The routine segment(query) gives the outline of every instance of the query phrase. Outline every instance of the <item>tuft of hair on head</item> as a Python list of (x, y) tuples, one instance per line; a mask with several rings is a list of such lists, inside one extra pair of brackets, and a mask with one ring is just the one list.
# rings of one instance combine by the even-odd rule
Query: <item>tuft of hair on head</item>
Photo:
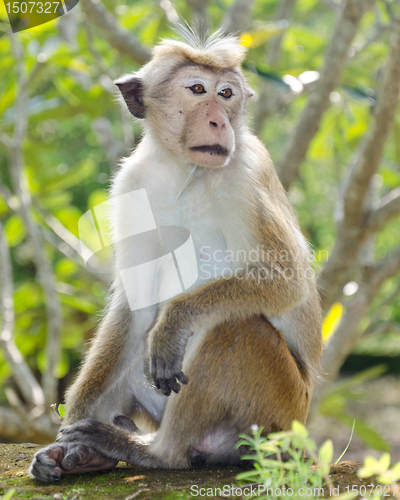
[(154, 58), (160, 58), (178, 56), (197, 64), (209, 66), (215, 69), (224, 69), (232, 67), (239, 67), (245, 57), (247, 49), (241, 44), (236, 36), (232, 35), (225, 35), (221, 29), (217, 31), (209, 36), (208, 32), (204, 27), (200, 25), (194, 27), (181, 25), (175, 26), (175, 30), (183, 41), (168, 39), (163, 39), (159, 44), (154, 47), (153, 52)]

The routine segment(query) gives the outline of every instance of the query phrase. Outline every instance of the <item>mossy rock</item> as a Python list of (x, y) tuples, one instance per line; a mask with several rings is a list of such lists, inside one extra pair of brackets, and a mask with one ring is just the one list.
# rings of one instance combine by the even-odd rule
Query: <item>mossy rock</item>
[[(231, 467), (218, 468), (197, 466), (189, 470), (183, 471), (143, 469), (126, 465), (121, 462), (113, 471), (66, 476), (58, 483), (41, 483), (30, 478), (27, 474), (27, 470), (34, 454), (42, 446), (31, 444), (0, 444), (0, 495), (4, 495), (14, 489), (13, 493), (7, 500), (27, 498), (45, 500), (139, 500), (191, 500), (209, 498), (233, 498), (237, 500), (241, 498), (237, 493), (231, 496), (209, 496), (204, 489), (201, 495), (192, 494), (200, 490), (196, 488), (212, 488), (234, 486), (236, 482), (235, 477), (242, 469)], [(358, 479), (357, 472), (361, 465), (359, 462), (343, 462), (331, 467), (331, 480), (334, 487), (339, 487), (341, 493), (348, 488), (371, 484), (372, 479)]]

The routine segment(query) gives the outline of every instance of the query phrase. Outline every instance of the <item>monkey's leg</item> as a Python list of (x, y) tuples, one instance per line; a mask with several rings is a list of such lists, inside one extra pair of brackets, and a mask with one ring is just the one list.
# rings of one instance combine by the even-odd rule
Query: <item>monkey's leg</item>
[(290, 428), (293, 418), (305, 423), (313, 387), (305, 383), (305, 376), (290, 353), (280, 332), (261, 316), (253, 319), (232, 324), (226, 323), (215, 328), (206, 335), (187, 371), (189, 375), (189, 385), (170, 397), (159, 429), (156, 433), (144, 435), (128, 432), (109, 424), (87, 420), (68, 426), (61, 431), (61, 442), (71, 440), (83, 443), (109, 457), (145, 467), (184, 468), (189, 467), (193, 457), (201, 455), (209, 463), (231, 464), (240, 462), (240, 450), (234, 449), (240, 433), (249, 433), (252, 423), (265, 427), (264, 434)]
[[(118, 415), (139, 416), (154, 428), (161, 418), (166, 398), (158, 394), (144, 376), (143, 359), (144, 342), (140, 334), (146, 331), (152, 319), (143, 313), (132, 318), (131, 310), (119, 307), (114, 303), (101, 325), (77, 380), (68, 392), (66, 400), (67, 416), (62, 425), (70, 424), (85, 418), (91, 418), (109, 423)], [(58, 480), (62, 474), (66, 474), (113, 468), (119, 460), (110, 459), (78, 441), (65, 443), (55, 443), (39, 451), (36, 455), (29, 470), (30, 474), (40, 480), (47, 481)], [(138, 429), (134, 427), (130, 431)]]

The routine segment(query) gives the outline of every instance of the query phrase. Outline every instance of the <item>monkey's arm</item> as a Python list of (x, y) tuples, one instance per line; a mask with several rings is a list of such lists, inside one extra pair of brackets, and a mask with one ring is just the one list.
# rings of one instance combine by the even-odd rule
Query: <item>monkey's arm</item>
[(314, 285), (314, 281), (306, 278), (307, 264), (300, 259), (296, 263), (292, 258), (287, 261), (276, 261), (272, 263), (253, 263), (236, 276), (228, 279), (219, 278), (191, 292), (182, 295), (170, 302), (159, 318), (149, 337), (150, 345), (151, 372), (156, 386), (167, 396), (172, 391), (178, 392), (180, 387), (176, 380), (185, 383), (187, 380), (181, 370), (183, 358), (188, 338), (195, 329), (195, 325), (211, 319), (213, 324), (234, 320), (244, 319), (261, 314), (267, 317), (279, 316), (293, 309), (305, 299)]

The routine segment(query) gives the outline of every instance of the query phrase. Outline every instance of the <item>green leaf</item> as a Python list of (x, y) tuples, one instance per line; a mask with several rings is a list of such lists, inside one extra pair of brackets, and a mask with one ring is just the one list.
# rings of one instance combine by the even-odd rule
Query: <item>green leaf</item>
[(95, 190), (89, 195), (88, 200), (88, 208), (92, 209), (96, 207), (96, 206), (108, 201), (109, 196), (108, 195), (108, 191), (106, 190)]
[(336, 394), (342, 394), (347, 392), (351, 389), (365, 382), (379, 377), (387, 371), (388, 367), (384, 364), (380, 364), (369, 368), (362, 371), (348, 378), (342, 382), (336, 383), (333, 390), (329, 396), (329, 397)]
[(319, 461), (323, 464), (330, 464), (332, 460), (333, 456), (333, 444), (331, 439), (329, 439), (324, 442), (320, 448), (319, 453)]
[(73, 196), (72, 192), (58, 190), (50, 193), (42, 199), (43, 204), (47, 209), (51, 211), (58, 210), (69, 205), (72, 202)]
[(394, 471), (389, 471), (390, 463), (390, 453), (384, 453), (378, 460), (371, 456), (367, 456), (364, 461), (363, 467), (359, 470), (358, 475), (360, 477), (368, 477), (379, 474), (381, 475), (382, 482), (386, 484), (385, 475), (387, 479), (392, 480), (392, 472)]
[(303, 438), (307, 438), (308, 436), (308, 431), (305, 426), (296, 420), (295, 419), (292, 423), (292, 431), (298, 436)]
[(396, 122), (394, 126), (394, 134), (395, 138), (394, 142), (395, 148), (395, 152), (397, 164), (400, 166), (400, 123), (398, 122)]
[(14, 247), (22, 242), (26, 235), (26, 230), (23, 222), (21, 216), (14, 214), (10, 216), (5, 225), (5, 229), (8, 239), (8, 243), (10, 247)]
[(60, 294), (60, 299), (61, 303), (68, 305), (88, 314), (96, 313), (99, 309), (99, 305), (93, 303), (81, 298), (74, 295)]
[(66, 406), (63, 404), (59, 404), (58, 407), (58, 412), (61, 418), (65, 418), (66, 412)]
[(330, 394), (324, 398), (322, 402), (319, 410), (322, 415), (337, 416), (344, 415), (346, 408), (346, 400), (344, 396), (340, 394), (334, 394)]
[(378, 462), (375, 458), (371, 456), (367, 456), (364, 460), (364, 464), (363, 465), (358, 472), (358, 476), (361, 478), (370, 477), (378, 473), (379, 472), (378, 467)]
[(387, 470), (390, 466), (390, 454), (388, 453), (384, 453), (379, 460), (379, 465), (381, 468), (381, 470)]
[(8, 212), (8, 206), (4, 198), (0, 194), (0, 214)]
[(63, 258), (56, 264), (55, 269), (57, 274), (60, 275), (65, 278), (65, 277), (69, 277), (76, 273), (79, 267), (75, 262), (67, 258)]
[(62, 378), (66, 376), (69, 371), (70, 367), (69, 358), (66, 351), (65, 350), (62, 354), (62, 358), (55, 368), (55, 376), (58, 378)]
[(64, 189), (79, 185), (89, 177), (93, 173), (95, 169), (95, 165), (94, 161), (88, 158), (79, 165), (71, 169), (66, 173), (60, 176), (55, 180), (46, 184), (45, 188), (46, 194), (56, 190)]
[(400, 461), (393, 466), (392, 471), (395, 480), (396, 480), (400, 479)]
[(11, 489), (1, 497), (1, 500), (10, 500), (14, 497), (15, 489)]

